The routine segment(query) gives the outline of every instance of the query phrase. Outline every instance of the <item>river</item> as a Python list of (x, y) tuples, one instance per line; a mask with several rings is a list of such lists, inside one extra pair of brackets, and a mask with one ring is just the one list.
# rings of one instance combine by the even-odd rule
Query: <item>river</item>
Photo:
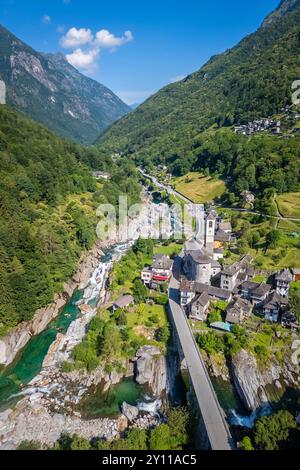
[(26, 390), (26, 386), (40, 373), (45, 358), (51, 345), (55, 340), (58, 333), (66, 334), (71, 326), (81, 315), (79, 304), (83, 303), (95, 308), (99, 301), (100, 294), (105, 290), (105, 285), (114, 261), (118, 261), (133, 243), (116, 245), (107, 250), (89, 280), (86, 289), (80, 291), (76, 291), (70, 300), (62, 310), (57, 318), (49, 324), (47, 328), (40, 334), (31, 338), (29, 342), (16, 358), (13, 363), (3, 370), (0, 374), (0, 412), (17, 402)]

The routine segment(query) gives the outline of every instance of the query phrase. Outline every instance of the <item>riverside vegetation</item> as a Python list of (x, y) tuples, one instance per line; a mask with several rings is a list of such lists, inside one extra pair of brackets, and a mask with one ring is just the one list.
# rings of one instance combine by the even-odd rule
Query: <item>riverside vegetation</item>
[(151, 264), (153, 256), (154, 244), (152, 240), (138, 240), (132, 248), (113, 269), (110, 288), (112, 298), (116, 298), (120, 294), (131, 293), (134, 297), (136, 305), (124, 309), (120, 309), (113, 313), (103, 308), (98, 311), (98, 316), (94, 317), (89, 325), (87, 334), (84, 339), (73, 351), (73, 362), (63, 363), (62, 368), (64, 372), (81, 369), (94, 370), (101, 364), (105, 364), (106, 373), (110, 373), (114, 370), (118, 373), (126, 372), (126, 361), (134, 357), (138, 350), (145, 345), (157, 346), (165, 353), (170, 333), (165, 308), (168, 302), (168, 298), (162, 285), (162, 291), (152, 292), (140, 281), (140, 272), (147, 262)]

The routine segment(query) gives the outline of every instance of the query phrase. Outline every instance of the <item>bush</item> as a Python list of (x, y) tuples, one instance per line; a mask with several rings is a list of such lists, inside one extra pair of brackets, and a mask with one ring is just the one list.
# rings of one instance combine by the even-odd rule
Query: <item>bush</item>
[(170, 337), (170, 331), (169, 326), (165, 325), (157, 330), (156, 335), (156, 340), (160, 342), (167, 343)]

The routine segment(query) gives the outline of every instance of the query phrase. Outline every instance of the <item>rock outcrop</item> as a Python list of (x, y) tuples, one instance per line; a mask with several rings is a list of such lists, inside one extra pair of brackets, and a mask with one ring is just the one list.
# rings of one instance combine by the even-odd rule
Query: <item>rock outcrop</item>
[(138, 417), (139, 413), (139, 409), (136, 407), (124, 402), (121, 407), (122, 413), (128, 420), (130, 422), (131, 422), (135, 421)]
[(264, 388), (264, 383), (261, 375), (258, 370), (257, 363), (255, 357), (249, 354), (244, 350), (243, 350), (232, 358), (232, 373), (235, 386), (244, 404), (248, 410), (252, 411), (260, 407), (263, 403), (267, 403), (268, 401), (267, 395)]
[(99, 241), (90, 252), (82, 257), (76, 274), (73, 279), (64, 285), (64, 292), (56, 295), (54, 301), (50, 305), (45, 308), (38, 310), (31, 321), (22, 323), (12, 330), (4, 337), (0, 339), (0, 365), (6, 366), (12, 363), (19, 351), (24, 348), (32, 336), (38, 335), (46, 328), (49, 323), (57, 317), (61, 310), (77, 288), (81, 289), (85, 288), (91, 275), (99, 262), (99, 260), (103, 254)]
[(232, 358), (231, 372), (235, 386), (240, 397), (248, 410), (253, 411), (267, 404), (268, 404), (268, 396), (267, 385), (273, 385), (278, 389), (283, 386), (281, 385), (300, 388), (300, 369), (299, 365), (293, 363), (290, 358), (286, 356), (282, 365), (277, 363), (273, 358), (269, 365), (263, 368), (259, 368), (255, 357), (247, 351), (243, 350)]
[(167, 365), (165, 356), (161, 352), (157, 347), (151, 346), (143, 346), (137, 353), (136, 357), (135, 378), (137, 382), (142, 385), (148, 385), (151, 392), (155, 397), (159, 397), (167, 388)]

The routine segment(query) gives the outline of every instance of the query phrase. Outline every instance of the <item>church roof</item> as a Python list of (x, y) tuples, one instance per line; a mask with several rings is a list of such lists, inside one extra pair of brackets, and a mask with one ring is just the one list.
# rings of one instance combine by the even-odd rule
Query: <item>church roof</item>
[(201, 250), (202, 246), (195, 238), (192, 238), (192, 239), (186, 242), (184, 246), (184, 248), (186, 252), (197, 251)]
[(215, 220), (216, 218), (213, 212), (212, 211), (208, 214), (207, 219), (208, 220)]

